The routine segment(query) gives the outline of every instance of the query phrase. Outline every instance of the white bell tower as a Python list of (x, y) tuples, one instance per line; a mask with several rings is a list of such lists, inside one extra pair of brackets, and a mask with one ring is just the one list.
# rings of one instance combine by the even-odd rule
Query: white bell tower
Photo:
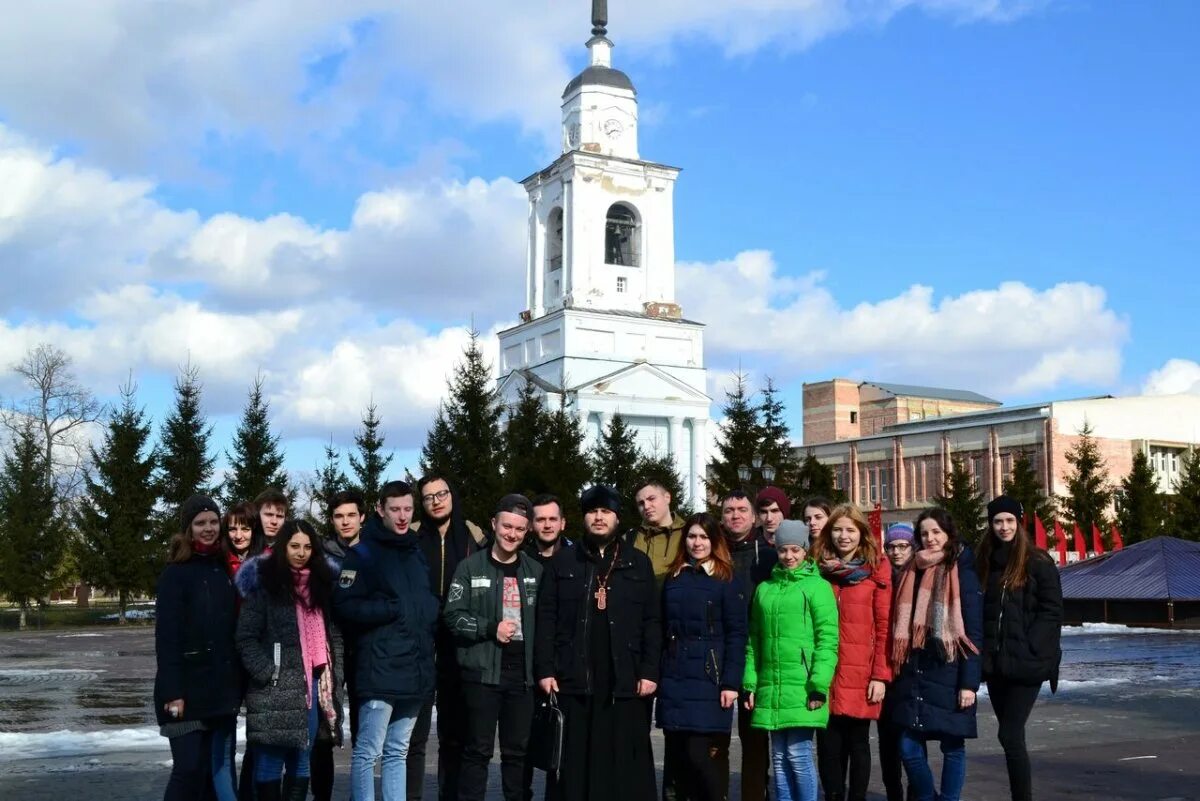
[(702, 508), (709, 399), (706, 395), (702, 324), (684, 319), (676, 302), (673, 197), (678, 168), (639, 159), (637, 93), (629, 76), (612, 66), (613, 42), (607, 38), (607, 2), (594, 0), (588, 66), (567, 85), (562, 97), (562, 154), (552, 165), (522, 181), (529, 195), (527, 283), (527, 306), (520, 325), (501, 333), (501, 387), (507, 399), (514, 399), (522, 381), (532, 381), (555, 402), (564, 397), (583, 422), (591, 440), (619, 412), (636, 431), (643, 449), (649, 453), (670, 452), (693, 497), (679, 500)]

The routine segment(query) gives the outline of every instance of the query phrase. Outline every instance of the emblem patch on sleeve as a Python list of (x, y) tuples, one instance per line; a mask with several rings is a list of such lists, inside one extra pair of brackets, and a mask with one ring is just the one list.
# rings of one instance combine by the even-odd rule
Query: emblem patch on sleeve
[(338, 586), (342, 589), (347, 589), (351, 587), (355, 581), (357, 573), (357, 570), (342, 570), (339, 575), (338, 580)]
[(460, 600), (463, 595), (464, 589), (461, 583), (457, 582), (453, 582), (449, 587), (448, 602), (455, 602)]

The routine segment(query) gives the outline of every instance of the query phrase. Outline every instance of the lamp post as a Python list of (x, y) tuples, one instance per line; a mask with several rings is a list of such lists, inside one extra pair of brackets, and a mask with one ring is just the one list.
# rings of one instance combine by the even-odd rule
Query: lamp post
[[(747, 490), (754, 489), (753, 493), (748, 492), (748, 494), (757, 495), (757, 491), (772, 483), (776, 477), (777, 471), (775, 467), (769, 464), (764, 464), (764, 459), (760, 453), (755, 453), (749, 466), (745, 465), (738, 466), (738, 478), (746, 486)], [(750, 484), (756, 475), (761, 479), (763, 485), (756, 487)]]

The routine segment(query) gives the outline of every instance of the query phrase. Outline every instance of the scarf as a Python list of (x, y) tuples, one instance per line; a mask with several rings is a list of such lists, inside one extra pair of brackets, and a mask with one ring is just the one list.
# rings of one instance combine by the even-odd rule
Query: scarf
[[(310, 572), (308, 568), (292, 569), (296, 600), (295, 606), (301, 650), (302, 664), (306, 681), (306, 703), (311, 708), (313, 702), (311, 677), (318, 669), (329, 666), (329, 656), (324, 617), (321, 610), (309, 607), (311, 595), (309, 586)], [(318, 687), (319, 691), (319, 704), (332, 725), (336, 720), (331, 703), (327, 704), (324, 691), (329, 669), (321, 671)], [(333, 695), (330, 691), (330, 702)]]
[[(978, 649), (966, 635), (962, 617), (960, 588), (957, 561), (946, 564), (946, 551), (921, 550), (916, 552), (901, 576), (900, 583), (896, 591), (893, 619), (893, 642), (892, 657), (893, 665), (897, 668), (905, 663), (911, 651), (923, 649), (931, 632), (947, 662), (954, 662), (960, 656), (978, 653)], [(918, 585), (917, 571), (922, 571)]]
[(193, 553), (205, 556), (211, 555), (219, 550), (220, 546), (220, 540), (214, 540), (212, 543), (206, 544), (198, 540), (192, 539), (191, 546)]
[(831, 557), (822, 560), (820, 564), (820, 570), (823, 576), (832, 583), (837, 583), (843, 586), (853, 586), (870, 577), (873, 571), (863, 558), (857, 558), (846, 561), (836, 557)]

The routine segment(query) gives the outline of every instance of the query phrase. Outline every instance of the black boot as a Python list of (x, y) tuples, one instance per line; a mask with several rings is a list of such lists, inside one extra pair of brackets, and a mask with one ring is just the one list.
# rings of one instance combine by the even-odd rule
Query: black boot
[(299, 777), (292, 780), (288, 789), (288, 793), (283, 797), (283, 801), (306, 801), (308, 794), (310, 777)]
[(281, 796), (280, 782), (278, 780), (267, 782), (258, 782), (255, 784), (256, 794), (258, 801), (282, 801)]

